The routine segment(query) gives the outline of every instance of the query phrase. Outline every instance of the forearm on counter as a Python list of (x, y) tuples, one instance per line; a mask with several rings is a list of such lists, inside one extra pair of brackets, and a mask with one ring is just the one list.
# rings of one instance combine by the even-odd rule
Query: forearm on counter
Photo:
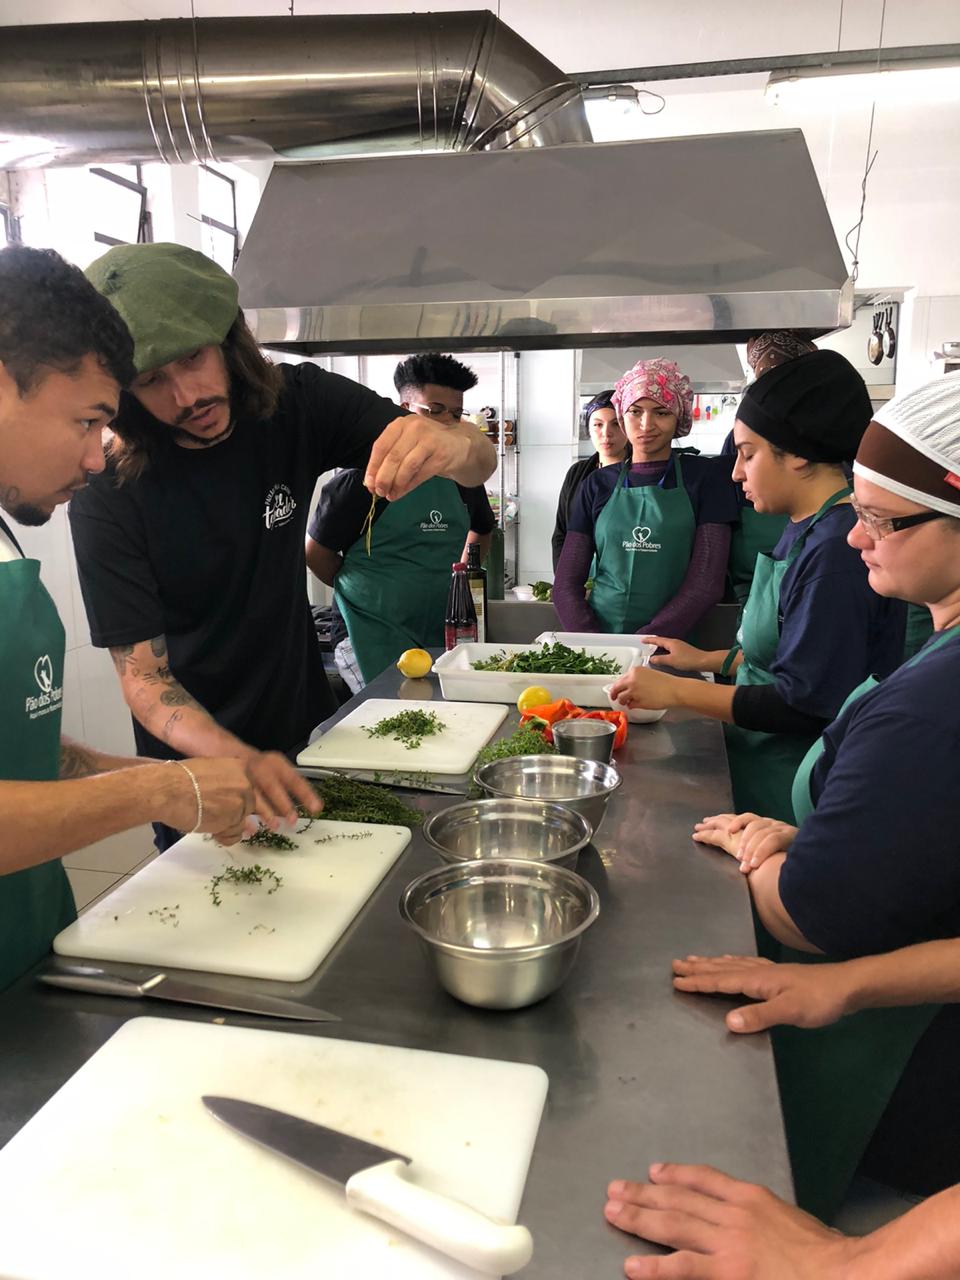
[(851, 985), (850, 1008), (854, 1009), (901, 1006), (923, 1003), (950, 1003), (960, 1001), (960, 939), (946, 939), (922, 943), (880, 955), (866, 956), (847, 961), (845, 966)]
[(161, 763), (152, 763), (65, 781), (38, 782), (0, 781), (0, 808), (5, 816), (0, 835), (0, 876), (46, 862), (148, 821), (160, 819), (176, 790), (186, 785), (178, 770)]
[(861, 1239), (845, 1273), (849, 1280), (954, 1280), (960, 1273), (960, 1187), (954, 1186), (931, 1197), (905, 1214)]

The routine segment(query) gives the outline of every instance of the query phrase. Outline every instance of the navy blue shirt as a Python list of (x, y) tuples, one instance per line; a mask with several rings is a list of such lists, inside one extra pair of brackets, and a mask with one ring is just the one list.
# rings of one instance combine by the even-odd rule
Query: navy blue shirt
[[(683, 482), (692, 506), (696, 524), (719, 523), (733, 524), (737, 521), (739, 513), (735, 487), (731, 478), (731, 468), (727, 460), (685, 454), (681, 460)], [(593, 537), (597, 520), (612, 495), (621, 475), (621, 464), (616, 463), (598, 469), (584, 479), (573, 501), (568, 523), (568, 532), (577, 532)], [(664, 463), (661, 470), (642, 473), (627, 471), (628, 488), (658, 484), (672, 459)], [(665, 488), (676, 488), (676, 472), (673, 466), (664, 484)]]
[[(778, 693), (791, 707), (826, 720), (834, 719), (848, 694), (868, 675), (887, 676), (902, 660), (906, 610), (904, 603), (883, 598), (872, 591), (859, 551), (849, 546), (845, 538), (857, 519), (850, 504), (845, 504), (831, 508), (812, 528), (799, 555), (783, 576), (780, 594), (780, 640), (771, 670)], [(809, 528), (813, 517), (787, 525), (772, 554), (774, 559), (783, 560), (797, 539)]]
[(781, 870), (778, 889), (785, 909), (804, 936), (828, 955), (843, 958), (879, 953), (926, 940), (960, 935), (960, 831), (955, 814), (960, 787), (960, 634), (945, 642), (912, 664), (905, 664), (874, 690), (857, 700), (824, 734), (824, 751), (810, 778), (816, 810), (804, 821)]

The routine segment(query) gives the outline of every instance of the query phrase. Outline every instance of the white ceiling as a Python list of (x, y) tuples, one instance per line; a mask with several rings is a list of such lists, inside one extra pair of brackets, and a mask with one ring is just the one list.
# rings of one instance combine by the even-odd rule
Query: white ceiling
[[(412, 4), (405, 0), (292, 0), (296, 14), (378, 13), (435, 10), (499, 9), (500, 17), (566, 72), (747, 57), (875, 46), (884, 0), (706, 0), (489, 0), (436, 0), (429, 4)], [(883, 45), (960, 42), (960, 3), (956, 0), (887, 0)], [(92, 9), (89, 0), (0, 0), (0, 25), (89, 21)], [(99, 0), (95, 10), (97, 22), (190, 16), (191, 0)], [(288, 14), (291, 0), (193, 0), (198, 17)]]

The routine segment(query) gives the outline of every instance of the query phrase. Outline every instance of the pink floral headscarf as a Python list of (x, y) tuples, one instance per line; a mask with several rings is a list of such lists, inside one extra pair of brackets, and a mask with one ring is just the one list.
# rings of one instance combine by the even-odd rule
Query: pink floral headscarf
[(674, 362), (661, 358), (639, 361), (617, 381), (612, 398), (612, 404), (617, 414), (618, 421), (623, 425), (624, 411), (637, 401), (646, 398), (652, 399), (677, 415), (678, 422), (675, 437), (687, 436), (692, 428), (692, 412), (693, 394), (690, 379), (682, 373)]

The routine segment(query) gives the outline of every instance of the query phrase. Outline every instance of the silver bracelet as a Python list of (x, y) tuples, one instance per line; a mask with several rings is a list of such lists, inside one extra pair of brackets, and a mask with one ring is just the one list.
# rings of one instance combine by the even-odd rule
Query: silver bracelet
[(198, 832), (202, 823), (204, 810), (201, 790), (197, 779), (194, 773), (183, 761), (177, 760), (170, 760), (166, 763), (179, 766), (187, 775), (192, 783), (197, 805), (197, 821), (191, 833)]

